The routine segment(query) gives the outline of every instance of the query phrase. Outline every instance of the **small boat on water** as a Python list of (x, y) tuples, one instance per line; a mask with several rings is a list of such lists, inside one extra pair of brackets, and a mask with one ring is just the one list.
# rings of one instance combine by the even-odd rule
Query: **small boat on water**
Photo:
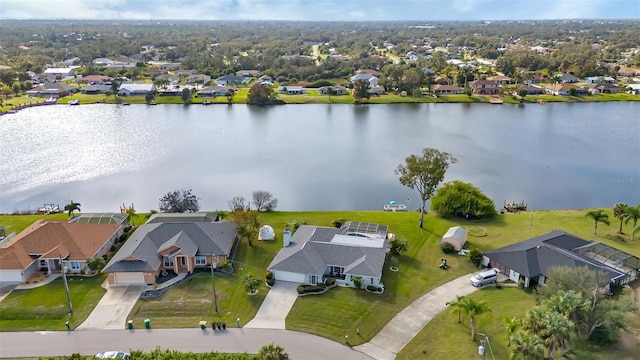
[(385, 204), (383, 208), (384, 208), (384, 211), (389, 211), (393, 212), (402, 211), (408, 211), (408, 210), (407, 206), (403, 204), (399, 204), (395, 201), (391, 201), (389, 204)]
[(491, 98), (490, 101), (491, 104), (503, 104), (503, 100), (499, 98)]
[(80, 100), (74, 99), (75, 100), (70, 100), (68, 101), (68, 105), (80, 105)]
[(47, 99), (43, 102), (46, 104), (57, 104), (58, 101), (57, 98), (51, 97)]

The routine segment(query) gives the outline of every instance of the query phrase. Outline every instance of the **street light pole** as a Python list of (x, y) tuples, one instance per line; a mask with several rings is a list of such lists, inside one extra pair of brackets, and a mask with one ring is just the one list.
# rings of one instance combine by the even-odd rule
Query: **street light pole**
[(211, 272), (212, 276), (213, 292), (214, 302), (215, 312), (218, 313), (217, 295), (216, 292), (215, 279), (214, 272), (215, 272), (213, 264), (213, 254), (211, 254)]
[(59, 262), (60, 264), (63, 277), (63, 280), (65, 288), (67, 301), (69, 309), (69, 314), (71, 314), (73, 310), (68, 284), (66, 276), (66, 269), (63, 265), (61, 256), (60, 258), (59, 256)]

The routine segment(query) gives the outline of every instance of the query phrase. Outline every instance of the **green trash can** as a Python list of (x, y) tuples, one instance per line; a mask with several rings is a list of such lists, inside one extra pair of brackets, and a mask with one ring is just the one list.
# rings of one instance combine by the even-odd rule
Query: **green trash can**
[(131, 320), (129, 320), (127, 324), (128, 329), (133, 329), (133, 321)]
[(144, 323), (146, 329), (150, 329), (150, 319), (146, 319), (145, 318)]

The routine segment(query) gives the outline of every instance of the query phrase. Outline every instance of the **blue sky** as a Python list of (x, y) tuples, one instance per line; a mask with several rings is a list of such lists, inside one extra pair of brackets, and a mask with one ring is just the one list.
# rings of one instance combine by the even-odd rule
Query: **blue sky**
[(168, 19), (203, 20), (333, 20), (347, 21), (388, 20), (470, 20), (573, 19), (577, 18), (602, 19), (620, 18), (631, 19), (640, 19), (640, 0), (635, 0), (0, 0), (0, 18), (9, 19), (109, 19), (164, 20)]

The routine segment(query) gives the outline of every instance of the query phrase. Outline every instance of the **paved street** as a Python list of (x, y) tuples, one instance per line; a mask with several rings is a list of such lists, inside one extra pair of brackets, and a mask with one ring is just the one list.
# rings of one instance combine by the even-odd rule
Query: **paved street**
[(69, 355), (75, 352), (85, 355), (90, 355), (107, 350), (122, 350), (137, 349), (149, 351), (157, 347), (200, 353), (209, 351), (228, 352), (241, 352), (256, 353), (262, 345), (272, 342), (283, 345), (292, 359), (301, 360), (335, 359), (346, 360), (371, 360), (369, 356), (333, 341), (313, 335), (293, 331), (279, 330), (233, 328), (222, 331), (214, 331), (210, 328), (204, 330), (196, 329), (168, 329), (102, 330), (43, 332), (5, 332), (0, 334), (0, 357), (29, 357)]

